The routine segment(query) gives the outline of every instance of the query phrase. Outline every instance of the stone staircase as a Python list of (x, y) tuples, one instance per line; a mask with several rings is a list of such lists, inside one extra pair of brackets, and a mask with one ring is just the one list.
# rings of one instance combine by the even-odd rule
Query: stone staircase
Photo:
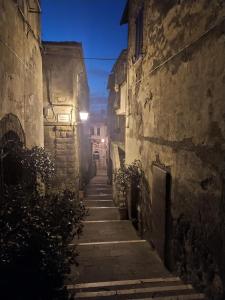
[(185, 284), (177, 277), (175, 277), (165, 269), (157, 254), (150, 246), (147, 241), (139, 239), (130, 221), (120, 219), (119, 213), (112, 200), (112, 193), (111, 186), (107, 185), (107, 177), (103, 174), (93, 178), (87, 189), (86, 194), (85, 203), (89, 211), (89, 215), (84, 223), (84, 231), (81, 239), (76, 242), (78, 246), (79, 254), (79, 267), (74, 267), (68, 289), (75, 291), (75, 299), (127, 299), (184, 300), (205, 299), (203, 294), (197, 293), (190, 284)]

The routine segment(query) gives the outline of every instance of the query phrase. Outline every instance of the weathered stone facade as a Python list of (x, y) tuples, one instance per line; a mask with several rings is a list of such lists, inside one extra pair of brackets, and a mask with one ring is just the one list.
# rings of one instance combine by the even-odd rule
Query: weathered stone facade
[(108, 90), (109, 90), (107, 115), (108, 115), (107, 121), (109, 136), (108, 168), (108, 174), (109, 180), (112, 184), (113, 188), (113, 195), (114, 201), (117, 205), (119, 196), (118, 189), (115, 183), (115, 179), (114, 177), (115, 171), (119, 169), (124, 162), (125, 156), (125, 128), (126, 116), (127, 86), (127, 51), (128, 50), (124, 49), (119, 56), (114, 65), (110, 74), (108, 82)]
[[(210, 1), (206, 0), (192, 1), (131, 0), (121, 22), (129, 23), (128, 68), (128, 95), (126, 141), (126, 163), (130, 163), (136, 159), (141, 160), (145, 176), (145, 182), (140, 199), (142, 231), (151, 241), (157, 227), (166, 224), (165, 231), (158, 239), (164, 239), (165, 263), (206, 291), (211, 299), (224, 299), (225, 283), (225, 219), (224, 188), (225, 166), (224, 160), (225, 146), (225, 101), (225, 2), (221, 0)], [(137, 17), (143, 9), (143, 24), (143, 41), (141, 52), (137, 57)], [(165, 218), (164, 222), (157, 221), (154, 214), (160, 201), (157, 197), (164, 197), (161, 216)], [(157, 173), (155, 167), (169, 175), (169, 180)]]
[(108, 118), (107, 120), (109, 136), (111, 141), (121, 142), (123, 145), (125, 142), (125, 122), (126, 92), (127, 88), (126, 84), (127, 74), (127, 50), (123, 50), (117, 60), (112, 69), (108, 82), (109, 97), (108, 98), (108, 113), (107, 111)]
[[(88, 110), (89, 102), (89, 91), (88, 87), (85, 67), (83, 61), (82, 44), (74, 42), (44, 42), (43, 65), (44, 89), (44, 111), (45, 121), (44, 125), (45, 139), (45, 147), (52, 155), (55, 160), (56, 166), (56, 178), (55, 185), (57, 189), (69, 188), (72, 189), (79, 189), (84, 172), (87, 172), (89, 157), (88, 149), (84, 147), (85, 143), (81, 135), (82, 131), (82, 124), (79, 118), (79, 112), (83, 110)], [(83, 157), (86, 152), (86, 159), (81, 159), (81, 152)], [(81, 164), (85, 161), (85, 165)]]
[(90, 117), (90, 121), (89, 126), (90, 126), (90, 130), (89, 134), (90, 134), (91, 147), (92, 155), (92, 159), (96, 166), (97, 170), (97, 171), (101, 169), (106, 169), (107, 162), (108, 144), (108, 131), (107, 122), (105, 116), (100, 113), (92, 113)]
[(9, 131), (15, 132), (20, 139), (28, 148), (36, 145), (43, 146), (43, 108), (42, 85), (42, 70), (40, 34), (40, 9), (38, 0), (32, 2), (24, 1), (0, 0), (0, 7), (0, 84), (0, 140)]

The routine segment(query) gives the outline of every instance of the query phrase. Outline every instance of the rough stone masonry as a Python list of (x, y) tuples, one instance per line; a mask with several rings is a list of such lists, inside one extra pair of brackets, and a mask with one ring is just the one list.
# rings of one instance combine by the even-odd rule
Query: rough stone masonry
[[(128, 95), (126, 141), (126, 163), (130, 163), (137, 158), (141, 160), (145, 176), (145, 185), (142, 189), (141, 202), (141, 220), (143, 233), (150, 238), (159, 224), (154, 219), (154, 208), (157, 201), (154, 191), (157, 180), (154, 176), (154, 170), (156, 166), (170, 175), (169, 188), (158, 182), (159, 190), (168, 188), (165, 206), (166, 212), (161, 213), (165, 216), (166, 234), (157, 238), (163, 239), (166, 251), (165, 263), (171, 268), (176, 270), (188, 280), (192, 280), (198, 288), (205, 289), (212, 299), (223, 299), (225, 284), (225, 223), (224, 184), (225, 164), (224, 160), (225, 140), (225, 30), (225, 2), (220, 0), (178, 1), (135, 0), (128, 2), (128, 8), (124, 15), (124, 22), (128, 22), (129, 28), (128, 55)], [(137, 19), (143, 13), (143, 42), (141, 52), (137, 57)]]
[[(84, 135), (81, 136), (82, 131), (79, 115), (79, 111), (88, 110), (89, 100), (89, 91), (88, 87), (85, 67), (83, 61), (82, 44), (75, 42), (43, 42), (44, 49), (43, 54), (44, 104), (45, 124), (44, 128), (45, 136), (45, 149), (50, 152), (56, 163), (56, 177), (54, 185), (57, 189), (69, 188), (78, 190), (83, 174), (87, 172), (88, 168), (89, 148), (85, 146)], [(85, 157), (85, 160), (80, 158)]]
[(44, 146), (43, 125), (42, 68), (40, 32), (40, 19), (39, 8), (36, 3), (34, 7), (36, 13), (29, 13), (28, 4), (21, 0), (19, 5), (16, 1), (11, 1), (1, 0), (0, 5), (0, 99), (0, 141), (5, 134), (9, 131), (15, 132), (20, 139), (28, 147), (37, 146)]

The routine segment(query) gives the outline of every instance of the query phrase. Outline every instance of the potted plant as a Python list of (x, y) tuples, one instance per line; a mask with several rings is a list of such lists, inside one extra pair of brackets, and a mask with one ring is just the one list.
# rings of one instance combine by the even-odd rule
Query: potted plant
[(120, 219), (122, 220), (126, 220), (128, 219), (128, 215), (127, 198), (125, 193), (124, 195), (124, 193), (120, 191), (118, 197), (118, 206), (120, 215)]
[(131, 184), (132, 183), (136, 185), (139, 188), (140, 179), (142, 174), (141, 164), (139, 160), (135, 160), (134, 162), (129, 165), (122, 165), (122, 167), (117, 170), (114, 174), (114, 179), (116, 190), (116, 203), (118, 206), (120, 214), (121, 219), (127, 219), (128, 217), (128, 194)]

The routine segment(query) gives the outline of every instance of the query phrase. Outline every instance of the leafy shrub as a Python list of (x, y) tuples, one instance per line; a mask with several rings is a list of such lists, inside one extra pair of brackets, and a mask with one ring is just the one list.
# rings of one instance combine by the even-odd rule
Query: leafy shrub
[(140, 181), (142, 174), (142, 168), (140, 160), (134, 160), (134, 162), (128, 165), (123, 164), (119, 169), (114, 172), (114, 179), (118, 189), (121, 193), (122, 192), (125, 196), (128, 191), (129, 186), (131, 182), (138, 185), (139, 186)]
[(4, 300), (8, 299), (12, 300), (33, 300), (68, 299), (68, 295), (67, 290), (63, 288), (66, 275), (70, 272), (70, 268), (71, 264), (77, 264), (76, 258), (78, 254), (75, 246), (71, 245), (75, 237), (80, 235), (82, 231), (82, 221), (86, 213), (84, 206), (79, 201), (77, 194), (68, 190), (55, 194), (51, 193), (42, 195), (38, 192), (37, 183), (37, 176), (39, 176), (44, 183), (48, 183), (53, 175), (54, 171), (54, 166), (48, 154), (41, 148), (36, 147), (31, 150), (14, 145), (9, 149), (4, 149), (4, 155), (10, 157), (17, 167), (21, 167), (21, 173), (20, 184), (9, 185), (5, 185), (1, 191), (0, 230), (0, 293)]
[[(40, 196), (37, 192), (27, 193), (20, 187), (15, 187), (7, 188), (1, 200), (0, 237), (1, 242), (0, 255), (0, 278), (1, 288), (4, 288), (7, 293), (16, 291), (16, 295), (20, 291), (23, 299), (51, 299), (54, 290), (63, 286), (65, 275), (70, 272), (70, 265), (76, 263), (77, 252), (75, 247), (70, 245), (74, 240), (82, 231), (82, 220), (85, 215), (85, 208), (76, 198), (75, 194), (69, 191), (65, 191), (60, 194), (52, 194), (44, 196)], [(14, 294), (12, 294), (10, 299), (16, 299)], [(15, 290), (9, 288), (15, 286)]]
[[(43, 148), (39, 147), (34, 147), (31, 149), (29, 149), (16, 142), (12, 141), (5, 146), (2, 150), (0, 147), (1, 159), (5, 163), (1, 164), (1, 177), (2, 175), (1, 181), (8, 185), (14, 184), (19, 184), (24, 186), (24, 188), (28, 188), (33, 189), (38, 188), (37, 183), (37, 179), (38, 179), (47, 186), (55, 173), (55, 168), (54, 163), (50, 155)], [(19, 176), (15, 175), (19, 174)]]
[(36, 176), (38, 173), (44, 183), (48, 183), (54, 175), (55, 169), (54, 164), (51, 157), (44, 149), (45, 148), (37, 147), (33, 147), (32, 149), (28, 149), (26, 148), (22, 150), (21, 155), (21, 162), (23, 167), (27, 172), (32, 174), (32, 176)]

